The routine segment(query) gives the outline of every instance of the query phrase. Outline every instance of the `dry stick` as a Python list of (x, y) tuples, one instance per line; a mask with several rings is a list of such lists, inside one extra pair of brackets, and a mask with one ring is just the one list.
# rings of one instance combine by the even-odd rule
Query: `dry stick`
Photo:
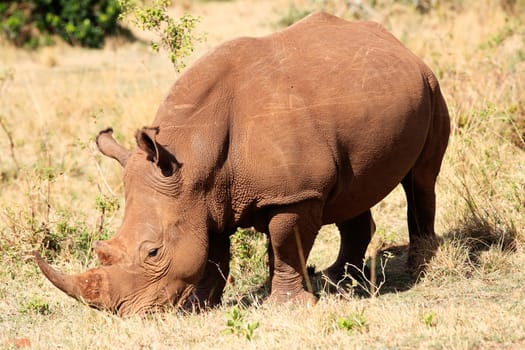
[(50, 221), (49, 220), (50, 216), (51, 204), (51, 182), (52, 182), (50, 178), (51, 164), (51, 158), (50, 154), (48, 152), (47, 143), (46, 144), (46, 154), (47, 152), (48, 154), (47, 167), (48, 167), (47, 172), (48, 170), (46, 182), (47, 180), (47, 195), (46, 202), (47, 200), (46, 211), (46, 219), (45, 224), (46, 222), (46, 227), (48, 227)]
[[(0, 117), (0, 125), (6, 134), (8, 138), (10, 145), (10, 154), (12, 159), (15, 164), (16, 168), (18, 174), (20, 167), (18, 162), (15, 156), (15, 152), (14, 151), (15, 147), (11, 132), (8, 129), (2, 117)], [(4, 79), (0, 87), (0, 96), (4, 95), (3, 94), (7, 89), (8, 84), (7, 83), (8, 79)]]
[[(28, 75), (23, 75), (25, 84), (32, 101), (35, 109), (39, 117), (40, 121), (40, 126), (42, 130), (44, 126), (44, 114), (33, 89), (31, 85), (28, 81)], [(46, 143), (46, 149), (47, 147), (47, 141)]]
[(17, 172), (18, 173), (20, 169), (19, 163), (18, 162), (15, 156), (15, 145), (12, 136), (11, 132), (8, 129), (4, 122), (4, 119), (0, 117), (0, 125), (6, 134), (8, 138), (10, 145), (10, 154), (12, 159), (15, 164)]
[[(51, 164), (48, 141), (45, 137), (44, 129), (44, 113), (40, 105), (37, 97), (29, 81), (29, 75), (25, 74), (23, 77), (24, 82), (29, 95), (30, 95), (33, 105), (39, 117), (40, 121), (40, 130), (44, 142), (45, 152), (48, 157), (47, 161), (48, 167), (49, 170)], [(47, 184), (47, 197), (46, 220), (45, 224), (47, 229), (49, 222), (49, 216), (51, 207), (50, 200), (51, 185), (48, 175)]]
[(98, 162), (97, 161), (96, 157), (92, 154), (97, 170), (100, 175), (101, 178), (104, 185), (108, 191), (112, 196), (115, 196), (115, 192), (113, 191), (108, 183), (100, 166)]
[(374, 297), (376, 292), (376, 259), (377, 253), (374, 248), (374, 252), (371, 257), (370, 265), (370, 293), (371, 297)]
[(104, 228), (104, 224), (105, 210), (104, 206), (101, 207), (100, 221), (98, 229), (98, 234), (101, 235)]
[[(372, 297), (374, 297), (376, 292), (376, 263), (377, 251), (377, 247), (374, 247), (372, 256), (371, 257), (370, 266), (370, 293)], [(371, 217), (370, 234), (370, 240), (372, 240), (376, 227), (374, 222), (372, 218)]]
[(301, 264), (302, 271), (306, 286), (308, 292), (313, 293), (313, 290), (311, 282), (308, 275), (302, 244), (297, 226), (294, 226), (294, 233), (298, 250), (299, 257)]

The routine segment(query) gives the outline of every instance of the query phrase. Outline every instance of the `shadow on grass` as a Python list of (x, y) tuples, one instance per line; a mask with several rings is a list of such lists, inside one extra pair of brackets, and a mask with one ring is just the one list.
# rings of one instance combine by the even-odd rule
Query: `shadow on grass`
[[(408, 270), (406, 266), (408, 251), (408, 244), (388, 247), (378, 253), (378, 257), (382, 257), (384, 265), (382, 270), (381, 263), (378, 258), (376, 269), (377, 273), (377, 283), (384, 281), (376, 294), (379, 295), (390, 293), (402, 292), (408, 290), (414, 286), (417, 280)], [(309, 266), (308, 271), (314, 294), (319, 297), (328, 294), (340, 294), (350, 297), (369, 297), (368, 283), (362, 279), (358, 280), (360, 285), (352, 287), (352, 282), (350, 278), (341, 282), (338, 289), (329, 287), (321, 271), (315, 271), (315, 267)], [(235, 298), (227, 300), (222, 304), (227, 306), (241, 305), (244, 307), (248, 307), (262, 304), (269, 296), (271, 291), (269, 278), (265, 283), (259, 287), (245, 293), (241, 293)]]
[[(355, 282), (350, 277), (340, 282), (336, 288), (325, 280), (321, 271), (316, 271), (314, 266), (308, 267), (309, 276), (314, 294), (318, 296), (329, 294), (340, 294), (344, 297), (369, 297), (373, 294), (377, 296), (407, 291), (414, 287), (422, 276), (434, 274), (437, 266), (439, 273), (443, 273), (443, 269), (454, 269), (461, 270), (476, 269), (481, 263), (483, 253), (494, 248), (505, 253), (515, 253), (520, 242), (520, 237), (514, 225), (498, 222), (494, 223), (481, 216), (466, 216), (460, 224), (440, 237), (426, 248), (431, 248), (432, 254), (427, 255), (429, 263), (419, 274), (411, 272), (407, 267), (409, 245), (405, 244), (390, 246), (378, 252), (375, 266), (377, 291), (370, 291), (370, 275), (362, 272), (355, 268)], [(450, 266), (446, 265), (440, 266), (440, 262), (432, 259), (439, 250), (443, 255), (443, 248), (452, 245), (465, 250), (468, 255), (468, 261), (453, 261), (457, 264), (465, 264), (465, 266)], [(263, 285), (247, 293), (243, 293), (236, 298), (238, 303), (245, 306), (261, 304), (270, 294), (270, 284), (268, 280)], [(230, 300), (231, 304), (235, 304), (236, 300)]]
[(417, 282), (417, 276), (408, 270), (407, 266), (408, 250), (408, 244), (396, 245), (383, 250), (378, 253), (378, 257), (383, 257), (380, 259), (385, 259), (385, 255), (391, 256), (387, 259), (383, 273), (379, 267), (381, 266), (376, 266), (377, 281), (384, 281), (384, 283), (379, 291), (379, 294), (402, 292), (411, 289)]
[[(325, 294), (340, 294), (349, 296), (364, 297), (369, 297), (373, 294), (378, 295), (407, 291), (417, 283), (417, 277), (407, 269), (408, 248), (408, 244), (390, 246), (378, 252), (375, 265), (377, 291), (370, 290), (370, 274), (367, 267), (367, 273), (355, 267), (349, 267), (349, 271), (353, 270), (352, 276), (340, 281), (336, 287), (332, 283), (327, 282), (321, 271), (313, 271), (314, 267), (310, 267), (310, 278), (312, 282), (313, 292), (318, 296)], [(367, 265), (371, 265), (369, 260)]]
[(443, 237), (443, 242), (458, 242), (467, 252), (471, 261), (476, 264), (480, 259), (481, 254), (495, 247), (503, 252), (512, 253), (516, 252), (520, 243), (520, 235), (512, 220), (506, 220), (496, 213), (492, 215), (477, 215), (473, 214), (467, 216), (463, 219), (462, 224), (446, 233)]

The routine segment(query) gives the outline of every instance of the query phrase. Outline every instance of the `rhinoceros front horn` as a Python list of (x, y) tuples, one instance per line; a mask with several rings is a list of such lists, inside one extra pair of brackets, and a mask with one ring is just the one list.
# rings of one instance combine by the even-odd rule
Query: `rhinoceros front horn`
[(127, 161), (131, 154), (131, 151), (120, 145), (112, 136), (113, 132), (113, 128), (107, 128), (107, 129), (100, 131), (96, 139), (96, 143), (101, 153), (116, 160), (125, 168)]
[(38, 265), (41, 270), (51, 283), (68, 295), (78, 300), (84, 301), (90, 306), (101, 309), (111, 309), (109, 297), (107, 292), (108, 286), (106, 274), (102, 270), (102, 268), (88, 270), (87, 272), (76, 275), (67, 275), (54, 269), (41, 257), (39, 253), (35, 251), (33, 254)]

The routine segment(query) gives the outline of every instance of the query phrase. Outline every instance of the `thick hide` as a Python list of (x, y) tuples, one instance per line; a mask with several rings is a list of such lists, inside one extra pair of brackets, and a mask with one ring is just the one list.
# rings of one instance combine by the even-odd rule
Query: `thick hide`
[(81, 285), (95, 279), (69, 278), (53, 270), (38, 257), (39, 265), (50, 280), (69, 295), (86, 300), (91, 305), (124, 314), (147, 311), (168, 304), (199, 308), (219, 304), (229, 271), (229, 237), (237, 227), (253, 227), (268, 234), (270, 245), (271, 301), (315, 302), (314, 296), (303, 288), (306, 260), (321, 225), (335, 223), (342, 236), (337, 260), (324, 273), (328, 282), (337, 283), (354, 266), (361, 267), (365, 252), (375, 228), (370, 209), (401, 183), (406, 193), (410, 245), (408, 266), (417, 272), (432, 254), (434, 245), (435, 185), (448, 140), (450, 124), (447, 108), (435, 76), (425, 64), (382, 27), (374, 22), (348, 22), (328, 14), (320, 13), (311, 15), (287, 29), (262, 38), (241, 38), (224, 43), (193, 64), (173, 85), (151, 125), (136, 133), (137, 148), (129, 151), (112, 139), (112, 129), (102, 130), (96, 141), (102, 153), (117, 160), (124, 168), (125, 210), (123, 223), (113, 239), (93, 245), (103, 266), (86, 274), (101, 277), (99, 284)]

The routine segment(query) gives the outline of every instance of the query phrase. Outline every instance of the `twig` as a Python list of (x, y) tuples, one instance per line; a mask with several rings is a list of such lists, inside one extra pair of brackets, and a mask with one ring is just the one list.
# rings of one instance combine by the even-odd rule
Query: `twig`
[[(390, 256), (385, 253), (384, 258), (386, 259), (380, 259), (379, 267), (383, 276), (382, 280), (376, 285), (376, 281), (373, 281), (373, 278), (377, 279), (376, 274), (372, 269), (375, 269), (376, 259), (371, 263), (371, 276), (369, 279), (366, 275), (365, 270), (365, 263), (363, 263), (363, 267), (360, 270), (356, 265), (347, 263), (345, 266), (345, 271), (343, 279), (336, 283), (328, 278), (325, 278), (326, 283), (335, 288), (339, 292), (344, 295), (345, 287), (340, 283), (344, 283), (345, 278), (350, 278), (353, 284), (353, 287), (358, 286), (364, 291), (367, 292), (370, 297), (374, 297), (378, 295), (381, 289), (386, 282), (386, 276), (385, 272), (387, 263), (390, 258)], [(360, 272), (362, 279), (362, 283), (348, 272), (348, 268), (351, 268), (355, 270)], [(370, 258), (373, 259), (374, 256)]]
[[(10, 154), (12, 159), (15, 164), (16, 168), (16, 173), (18, 174), (20, 167), (15, 155), (15, 146), (11, 132), (8, 129), (3, 117), (0, 117), (0, 125), (6, 134), (8, 138), (10, 145)], [(1, 97), (6, 90), (7, 90), (8, 86), (8, 81), (13, 79), (13, 72), (8, 71), (6, 77), (0, 77), (0, 80), (2, 83), (0, 87), (0, 95)]]
[(110, 194), (114, 197), (116, 196), (115, 192), (113, 191), (108, 183), (100, 166), (93, 152), (92, 155), (92, 156), (98, 172), (99, 172), (101, 178), (104, 185)]
[(374, 252), (371, 257), (370, 264), (370, 282), (369, 280), (370, 288), (370, 293), (371, 297), (375, 297), (376, 291), (376, 258), (377, 254), (378, 253)]
[[(28, 81), (28, 78), (26, 74), (24, 77), (24, 82), (28, 91), (32, 101), (35, 109), (39, 117), (40, 121), (40, 126), (43, 130), (44, 124), (44, 114), (37, 98), (33, 89), (31, 85)], [(45, 144), (47, 150), (47, 141)]]
[(18, 174), (20, 167), (15, 155), (15, 145), (12, 136), (11, 132), (10, 132), (5, 124), (4, 120), (1, 116), (0, 119), (0, 125), (6, 134), (9, 141), (10, 147), (10, 155), (16, 167), (17, 173)]
[(305, 258), (303, 250), (302, 244), (297, 226), (294, 226), (294, 233), (298, 250), (299, 257), (301, 265), (303, 275), (306, 285), (307, 291), (313, 294), (313, 290), (312, 286), (307, 270)]

